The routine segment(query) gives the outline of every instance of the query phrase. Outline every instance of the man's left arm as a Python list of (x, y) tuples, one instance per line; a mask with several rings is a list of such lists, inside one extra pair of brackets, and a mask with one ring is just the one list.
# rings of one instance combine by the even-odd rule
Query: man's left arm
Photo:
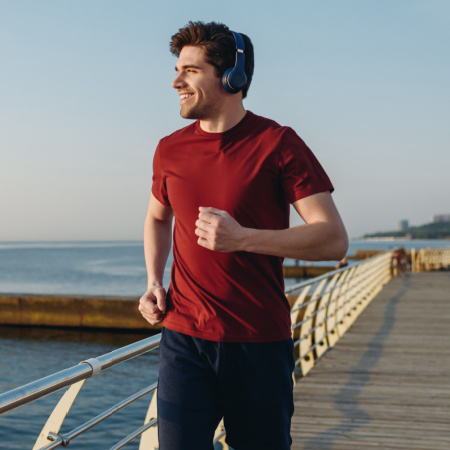
[(226, 212), (212, 207), (200, 207), (199, 217), (196, 223), (196, 234), (198, 238), (198, 244), (211, 250), (225, 252), (244, 251), (262, 254), (266, 254), (295, 259), (311, 261), (340, 260), (345, 257), (348, 247), (348, 239), (346, 230), (338, 211), (329, 192), (321, 192), (296, 201), (292, 204), (306, 224), (280, 230), (262, 230), (242, 227), (237, 221)]

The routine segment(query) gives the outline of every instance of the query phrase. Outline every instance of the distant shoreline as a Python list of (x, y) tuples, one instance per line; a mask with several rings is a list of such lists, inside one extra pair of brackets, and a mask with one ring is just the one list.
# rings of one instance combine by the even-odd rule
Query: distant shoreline
[(439, 240), (450, 240), (450, 222), (444, 221), (438, 221), (419, 226), (415, 226), (396, 231), (379, 232), (375, 233), (367, 234), (363, 236), (364, 239), (371, 238), (394, 238), (404, 240), (416, 239), (421, 240), (421, 239), (432, 240), (434, 239)]

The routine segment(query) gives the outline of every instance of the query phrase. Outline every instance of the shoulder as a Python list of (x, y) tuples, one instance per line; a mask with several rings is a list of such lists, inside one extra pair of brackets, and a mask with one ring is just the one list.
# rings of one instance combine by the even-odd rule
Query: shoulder
[(249, 123), (253, 127), (257, 126), (258, 128), (260, 127), (267, 130), (268, 131), (277, 131), (281, 130), (286, 127), (281, 126), (280, 124), (273, 120), (253, 113), (254, 112), (248, 111), (249, 117)]
[(301, 138), (297, 134), (291, 127), (281, 125), (274, 120), (257, 115), (253, 113), (249, 112), (251, 115), (250, 126), (255, 130), (266, 133), (273, 138), (283, 139), (299, 140), (297, 141), (302, 142)]

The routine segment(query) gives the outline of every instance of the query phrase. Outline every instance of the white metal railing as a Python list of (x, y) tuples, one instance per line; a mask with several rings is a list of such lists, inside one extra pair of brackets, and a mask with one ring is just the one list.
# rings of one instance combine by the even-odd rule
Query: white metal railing
[[(367, 305), (391, 278), (391, 252), (384, 253), (293, 286), (285, 291), (288, 298), (294, 299), (291, 311), (292, 331), (295, 347), (297, 375), (306, 375), (322, 355), (329, 349), (333, 347)], [(115, 365), (155, 349), (159, 346), (160, 334), (116, 350), (110, 353), (85, 361), (75, 366), (0, 395), (0, 414), (10, 411), (63, 388), (70, 386), (56, 406), (38, 437), (33, 450), (49, 450), (68, 445), (70, 441), (138, 399), (156, 390), (156, 384), (149, 386), (67, 433), (59, 434), (62, 425), (67, 414), (86, 380)], [(158, 449), (156, 423), (156, 397), (154, 393), (143, 425), (111, 448), (115, 450), (122, 448), (141, 435), (140, 449)], [(222, 421), (215, 433), (215, 442), (220, 442), (225, 450), (228, 449), (225, 439), (225, 432)]]
[(426, 271), (444, 268), (450, 266), (450, 248), (435, 249), (431, 248), (423, 248), (417, 251), (413, 249), (411, 252), (411, 270), (415, 272)]
[(321, 356), (329, 349), (333, 347), (367, 305), (391, 278), (391, 252), (386, 252), (344, 268), (333, 271), (311, 280), (304, 282), (292, 287), (285, 292), (289, 295), (295, 294), (296, 298), (291, 309), (291, 317), (296, 358), (297, 374), (304, 376), (309, 372)]
[[(158, 348), (160, 340), (160, 334), (123, 347), (101, 356), (84, 361), (77, 365), (10, 391), (0, 396), (0, 414), (13, 410), (59, 390), (65, 387), (70, 386), (56, 406), (43, 428), (32, 450), (43, 449), (49, 450), (62, 446), (67, 446), (70, 441), (81, 434), (109, 417), (131, 403), (156, 389), (156, 384), (150, 386), (114, 406), (93, 419), (88, 421), (70, 432), (63, 435), (58, 434), (65, 418), (84, 384), (87, 379), (109, 368), (152, 350)], [(131, 439), (123, 444), (125, 445), (133, 440)]]

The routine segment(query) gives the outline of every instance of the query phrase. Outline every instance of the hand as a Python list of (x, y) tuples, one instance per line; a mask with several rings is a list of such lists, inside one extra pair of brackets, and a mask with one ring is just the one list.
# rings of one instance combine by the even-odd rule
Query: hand
[(211, 250), (225, 252), (231, 252), (243, 250), (243, 245), (246, 229), (239, 224), (228, 212), (211, 207), (199, 207), (199, 217), (195, 224), (196, 226), (195, 234), (199, 237), (197, 241), (199, 245)]
[(164, 318), (163, 315), (166, 309), (166, 293), (165, 289), (161, 286), (154, 286), (149, 288), (145, 294), (140, 298), (139, 303), (139, 310), (144, 318), (152, 325), (155, 325), (162, 322)]

